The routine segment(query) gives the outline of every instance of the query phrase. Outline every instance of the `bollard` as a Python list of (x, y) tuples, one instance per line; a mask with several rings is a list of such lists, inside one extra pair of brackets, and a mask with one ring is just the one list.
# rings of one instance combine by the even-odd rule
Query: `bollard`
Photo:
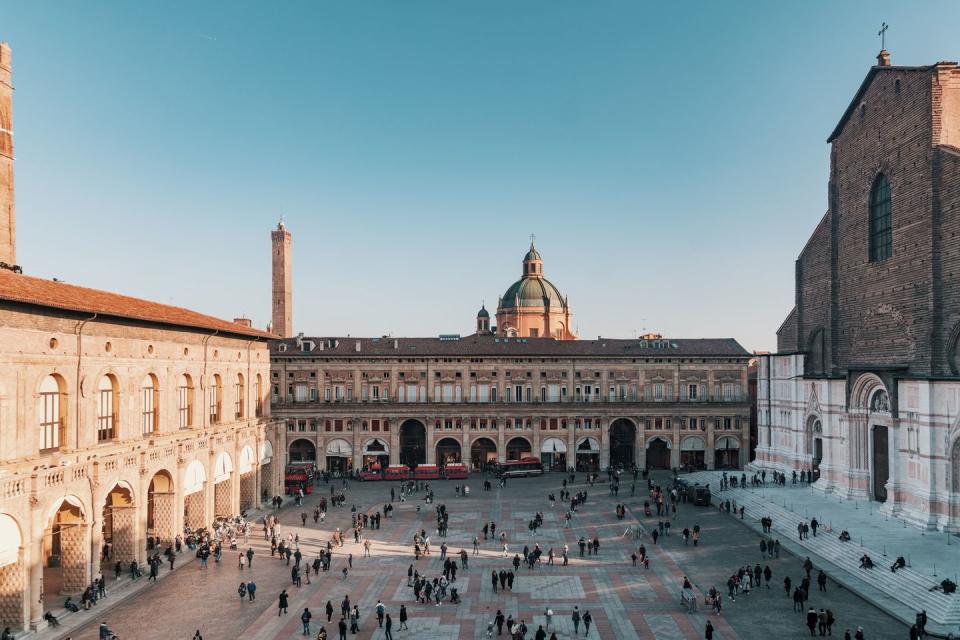
[(933, 576), (935, 577), (937, 576), (936, 569), (936, 565), (934, 562), (933, 567)]
[(883, 551), (882, 553), (883, 557), (886, 557), (885, 544), (883, 546)]
[(860, 536), (860, 546), (863, 547), (862, 536)]

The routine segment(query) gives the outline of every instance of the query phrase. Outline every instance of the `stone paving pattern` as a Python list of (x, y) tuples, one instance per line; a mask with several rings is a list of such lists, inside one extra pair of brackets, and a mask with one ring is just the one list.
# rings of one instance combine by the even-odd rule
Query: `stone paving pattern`
[[(454, 496), (454, 482), (434, 481), (438, 504), (445, 503), (450, 513), (449, 554), (464, 548), (470, 553), (468, 570), (457, 572), (462, 604), (422, 605), (415, 603), (405, 573), (412, 562), (412, 535), (422, 527), (431, 537), (433, 554), (414, 563), (419, 571), (433, 577), (442, 570), (433, 508), (418, 499), (396, 504), (395, 518), (382, 520), (382, 529), (368, 531), (373, 544), (372, 558), (363, 558), (363, 548), (349, 535), (343, 549), (335, 549), (332, 571), (299, 588), (290, 586), (289, 567), (271, 556), (261, 533), (249, 540), (256, 553), (252, 569), (239, 571), (235, 557), (225, 552), (223, 563), (202, 571), (194, 561), (107, 611), (102, 605), (88, 614), (91, 622), (70, 634), (77, 640), (96, 640), (98, 623), (105, 619), (122, 640), (154, 639), (190, 640), (198, 628), (206, 640), (245, 638), (303, 638), (300, 614), (306, 605), (313, 611), (312, 638), (324, 624), (331, 639), (337, 638), (340, 602), (346, 594), (361, 607), (360, 632), (348, 638), (384, 638), (373, 609), (380, 598), (394, 619), (393, 637), (433, 639), (482, 638), (497, 609), (526, 621), (532, 639), (548, 605), (555, 613), (550, 631), (560, 638), (574, 638), (570, 614), (575, 604), (595, 618), (589, 638), (676, 640), (702, 638), (705, 622), (711, 620), (718, 640), (808, 636), (803, 614), (794, 613), (792, 600), (785, 597), (781, 582), (788, 573), (795, 583), (801, 578), (800, 560), (784, 552), (775, 560), (761, 560), (758, 536), (735, 519), (711, 509), (682, 504), (671, 534), (655, 546), (649, 538), (641, 540), (652, 553), (651, 569), (631, 568), (630, 555), (638, 543), (623, 534), (628, 525), (640, 522), (650, 530), (658, 518), (642, 518), (643, 490), (631, 498), (629, 480), (622, 484), (619, 498), (610, 497), (605, 483), (587, 488), (580, 473), (572, 490), (586, 489), (591, 497), (575, 516), (572, 529), (563, 529), (564, 506), (551, 509), (545, 495), (559, 490), (564, 475), (550, 473), (542, 478), (512, 479), (505, 489), (482, 492), (480, 478), (472, 477), (470, 498)], [(331, 510), (322, 526), (299, 527), (300, 509), (289, 505), (279, 512), (283, 532), (298, 531), (305, 558), (312, 559), (335, 527), (348, 528), (351, 504), (371, 513), (382, 506), (393, 483), (357, 483), (350, 483), (346, 507)], [(722, 616), (713, 615), (702, 605), (696, 614), (685, 613), (678, 600), (684, 574), (704, 593), (712, 584), (726, 592), (725, 580), (740, 564), (769, 563), (774, 574), (770, 590), (756, 589), (748, 596), (726, 601)], [(815, 582), (809, 605), (831, 607), (838, 618), (833, 632), (841, 638), (845, 628), (863, 625), (867, 640), (907, 637), (906, 627), (830, 581), (827, 594), (818, 594)], [(492, 593), (490, 571), (508, 567), (510, 558), (501, 558), (498, 540), (482, 542), (481, 526), (492, 520), (507, 531), (511, 556), (537, 541), (545, 550), (554, 545), (558, 564), (529, 571), (521, 565), (512, 591)], [(597, 534), (601, 541), (600, 555), (580, 558), (576, 540)], [(702, 527), (702, 543), (697, 547), (683, 545), (679, 531), (696, 523)], [(237, 585), (253, 576), (258, 586), (256, 602), (239, 601)], [(532, 537), (525, 525), (537, 509), (545, 512), (545, 528)], [(290, 595), (289, 614), (277, 615), (277, 594), (285, 587)], [(399, 605), (407, 604), (410, 630), (399, 631)], [(623, 502), (631, 509), (626, 521), (616, 520), (614, 504)], [(570, 545), (570, 566), (561, 568), (559, 546)], [(323, 610), (328, 599), (335, 607), (334, 621), (328, 624)], [(340, 573), (351, 552), (354, 566), (345, 582)], [(472, 536), (481, 537), (481, 556), (472, 556)], [(309, 496), (304, 508), (310, 513), (320, 494)], [(66, 635), (46, 632), (42, 637), (61, 638)]]

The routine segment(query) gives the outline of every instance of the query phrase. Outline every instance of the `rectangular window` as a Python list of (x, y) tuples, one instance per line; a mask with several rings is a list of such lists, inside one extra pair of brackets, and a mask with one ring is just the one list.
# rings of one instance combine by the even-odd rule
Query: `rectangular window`
[(329, 387), (325, 387), (324, 392), (324, 398), (325, 402), (330, 402), (331, 400), (331, 388)]
[(698, 385), (694, 384), (688, 385), (688, 390), (689, 400), (694, 401), (698, 400)]
[(723, 399), (728, 402), (733, 400), (733, 396), (734, 386), (732, 383), (723, 383)]
[(478, 392), (478, 402), (489, 402), (490, 398), (490, 391), (491, 387), (488, 385), (481, 385), (477, 388)]
[(513, 388), (508, 384), (505, 388), (505, 396), (504, 401), (508, 403), (513, 402)]
[(305, 402), (307, 399), (307, 385), (304, 383), (297, 383), (294, 388), (294, 401), (298, 403)]
[(655, 401), (662, 401), (664, 398), (664, 383), (653, 383), (653, 396)]
[(371, 390), (372, 392), (372, 399), (377, 402), (380, 398), (380, 388), (378, 385), (374, 385)]
[(522, 386), (518, 385), (516, 385), (514, 389), (515, 389), (515, 402), (522, 402), (523, 396)]
[(309, 391), (309, 397), (311, 402), (313, 402), (317, 401), (318, 397), (318, 390), (315, 388), (310, 388)]
[(353, 386), (349, 384), (346, 388), (346, 399), (349, 403), (353, 401)]
[(114, 396), (112, 388), (100, 390), (98, 400), (98, 441), (102, 442), (111, 440), (114, 436), (114, 424), (115, 420), (114, 409)]
[(192, 410), (191, 401), (192, 391), (189, 386), (184, 385), (178, 388), (178, 417), (180, 429), (185, 429), (190, 427), (192, 422)]
[(490, 402), (497, 402), (498, 389), (496, 385), (491, 385), (490, 390)]
[(714, 388), (713, 400), (716, 401), (720, 401), (721, 399), (721, 386), (719, 383), (715, 383)]
[(153, 386), (147, 386), (142, 389), (142, 433), (146, 434), (153, 433), (156, 427), (156, 420), (155, 395)]
[(235, 419), (239, 420), (243, 418), (245, 413), (244, 401), (245, 391), (245, 385), (238, 381), (235, 385)]
[(532, 386), (527, 386), (526, 389), (526, 402), (530, 403), (531, 402), (533, 401), (532, 390)]

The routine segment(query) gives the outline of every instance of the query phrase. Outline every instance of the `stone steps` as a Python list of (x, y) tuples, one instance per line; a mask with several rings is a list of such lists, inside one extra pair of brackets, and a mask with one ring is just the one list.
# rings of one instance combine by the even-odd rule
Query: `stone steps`
[[(786, 539), (792, 545), (800, 548), (801, 552), (819, 559), (830, 566), (823, 569), (834, 579), (870, 600), (869, 587), (905, 606), (898, 617), (912, 625), (912, 613), (925, 608), (930, 621), (956, 630), (960, 622), (960, 595), (928, 590), (938, 582), (906, 566), (895, 573), (888, 569), (894, 558), (886, 558), (878, 551), (849, 542), (840, 542), (838, 536), (843, 527), (834, 522), (833, 532), (827, 535), (822, 528), (818, 536), (799, 541), (796, 526), (808, 520), (748, 489), (736, 488), (715, 495), (716, 499), (730, 500), (745, 508), (745, 517), (751, 527), (759, 529), (759, 519), (767, 515), (773, 519), (773, 529), (783, 544)], [(710, 484), (712, 488), (719, 487), (719, 475), (708, 472), (698, 472), (683, 477), (691, 483)], [(865, 553), (874, 560), (875, 568), (871, 570), (859, 569), (859, 558)], [(868, 589), (857, 589), (864, 584)]]

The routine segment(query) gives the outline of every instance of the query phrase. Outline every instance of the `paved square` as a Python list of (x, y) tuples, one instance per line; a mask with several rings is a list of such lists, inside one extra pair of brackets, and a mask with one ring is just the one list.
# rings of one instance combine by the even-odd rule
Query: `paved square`
[[(527, 624), (529, 640), (546, 621), (547, 608), (555, 613), (547, 631), (562, 639), (573, 638), (572, 608), (592, 614), (591, 638), (672, 640), (702, 638), (707, 619), (713, 623), (716, 639), (727, 640), (807, 635), (805, 616), (795, 612), (781, 585), (786, 574), (799, 583), (801, 561), (785, 553), (777, 560), (760, 560), (757, 535), (732, 518), (711, 508), (681, 505), (671, 536), (661, 538), (656, 546), (647, 535), (638, 541), (623, 535), (628, 526), (641, 522), (651, 532), (657, 520), (642, 518), (643, 496), (610, 498), (604, 484), (589, 487), (575, 483), (571, 491), (587, 490), (588, 502), (577, 510), (571, 529), (564, 528), (565, 505), (548, 506), (547, 493), (560, 491), (563, 475), (549, 474), (543, 477), (511, 481), (506, 489), (475, 493), (466, 499), (455, 495), (452, 483), (433, 482), (436, 498), (434, 506), (417, 499), (395, 504), (394, 518), (383, 518), (381, 529), (366, 531), (374, 546), (368, 559), (350, 535), (341, 549), (335, 549), (332, 569), (298, 588), (290, 586), (290, 569), (270, 552), (261, 534), (250, 538), (256, 555), (253, 569), (240, 572), (235, 563), (226, 561), (202, 571), (186, 556), (177, 571), (109, 610), (77, 614), (90, 616), (90, 623), (71, 634), (74, 639), (96, 640), (98, 621), (106, 619), (122, 640), (166, 638), (189, 640), (198, 629), (206, 640), (246, 638), (304, 638), (299, 617), (305, 606), (312, 611), (312, 638), (323, 624), (332, 640), (337, 638), (341, 602), (346, 595), (361, 608), (360, 629), (351, 639), (384, 638), (374, 614), (379, 599), (393, 620), (393, 637), (434, 640), (483, 639), (498, 610)], [(278, 512), (285, 532), (297, 532), (306, 558), (311, 560), (336, 527), (349, 531), (350, 506), (369, 513), (381, 507), (395, 483), (350, 483), (345, 507), (331, 509), (323, 526), (298, 526), (301, 509), (289, 506)], [(833, 634), (842, 638), (845, 629), (863, 625), (868, 640), (906, 637), (905, 627), (831, 582), (827, 594), (811, 593), (811, 606), (832, 608), (838, 618)], [(726, 593), (726, 578), (740, 566), (770, 563), (773, 589), (757, 589), (749, 596), (726, 601), (722, 616), (712, 615), (703, 605), (690, 615), (680, 605), (680, 586), (686, 574), (702, 594), (713, 584)], [(440, 546), (445, 540), (458, 567), (456, 586), (462, 603), (419, 604), (407, 584), (408, 566), (431, 579), (441, 575)], [(544, 551), (544, 564), (530, 571), (522, 565), (515, 573), (513, 589), (492, 591), (491, 572), (512, 570), (512, 557), (538, 542)], [(422, 529), (430, 536), (432, 554), (414, 561), (412, 539)], [(435, 506), (445, 503), (450, 513), (448, 537), (436, 535)], [(258, 583), (257, 602), (240, 601), (236, 592), (240, 579)], [(578, 538), (600, 538), (600, 555), (579, 557)], [(684, 545), (679, 531), (698, 523), (703, 533), (700, 546)], [(642, 542), (651, 555), (650, 569), (632, 566), (630, 556)], [(533, 537), (525, 526), (536, 511), (544, 512), (544, 527)], [(284, 588), (290, 595), (289, 613), (278, 615), (277, 595)], [(496, 537), (483, 541), (481, 527), (492, 521), (498, 524)], [(510, 550), (507, 558), (500, 557), (499, 532), (507, 531)], [(400, 605), (406, 605), (409, 629), (399, 629)], [(615, 504), (624, 503), (630, 510), (625, 520), (616, 519)], [(315, 499), (329, 491), (323, 485), (302, 509), (311, 513)], [(570, 565), (561, 567), (562, 546), (570, 547)], [(468, 568), (459, 568), (461, 548), (468, 553)], [(556, 565), (546, 566), (546, 552), (554, 548)], [(329, 623), (324, 610), (329, 600), (335, 611)], [(473, 536), (480, 537), (480, 552), (474, 555)], [(341, 571), (351, 560), (353, 565), (344, 581)], [(578, 637), (584, 637), (585, 627), (581, 622)]]

